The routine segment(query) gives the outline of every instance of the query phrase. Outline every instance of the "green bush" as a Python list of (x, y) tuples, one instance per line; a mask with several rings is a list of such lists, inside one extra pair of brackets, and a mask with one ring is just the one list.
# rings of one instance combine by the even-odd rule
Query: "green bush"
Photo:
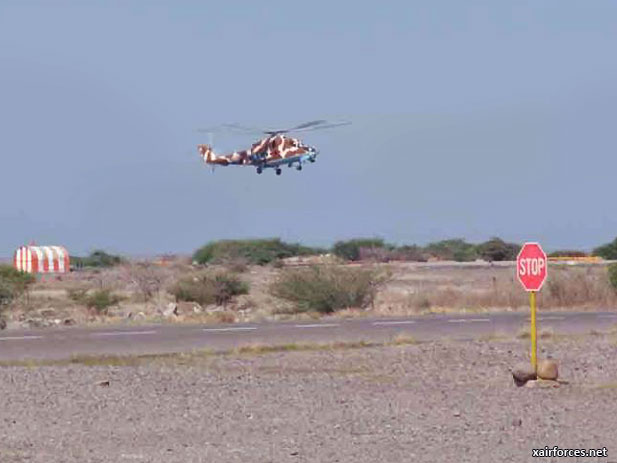
[(108, 309), (113, 306), (119, 303), (123, 298), (114, 294), (108, 289), (101, 289), (93, 292), (93, 293), (85, 295), (83, 302), (86, 306), (86, 307), (95, 309), (98, 313), (107, 313)]
[(235, 296), (249, 293), (249, 285), (240, 279), (236, 274), (228, 272), (204, 272), (197, 275), (183, 278), (176, 282), (170, 291), (178, 301), (196, 302), (202, 305), (208, 305), (212, 304), (223, 305), (227, 303)]
[(607, 260), (617, 260), (617, 238), (611, 242), (601, 246), (593, 250), (593, 255), (601, 257)]
[(442, 260), (451, 260), (459, 262), (463, 262), (472, 261), (478, 258), (479, 256), (475, 245), (466, 242), (462, 239), (450, 239), (428, 244), (425, 248), (426, 253)]
[(279, 259), (296, 256), (318, 254), (321, 250), (307, 247), (297, 244), (286, 243), (278, 239), (261, 239), (259, 240), (222, 240), (209, 243), (199, 249), (194, 253), (193, 260), (200, 264), (224, 264), (242, 259), (248, 264), (264, 265)]
[(383, 239), (377, 238), (358, 238), (345, 241), (339, 241), (334, 244), (332, 251), (337, 257), (351, 261), (358, 261), (361, 257), (361, 249), (368, 249), (383, 248), (387, 247)]
[(28, 289), (36, 280), (33, 275), (19, 271), (13, 267), (8, 265), (0, 265), (0, 311), (22, 295), (27, 292)]
[(520, 246), (518, 244), (508, 243), (497, 237), (494, 237), (489, 240), (476, 246), (477, 255), (490, 262), (495, 261), (515, 261), (520, 250)]
[(386, 280), (385, 276), (372, 270), (353, 268), (322, 266), (314, 266), (309, 268), (297, 269), (280, 273), (277, 279), (269, 287), (271, 295), (295, 303), (298, 312), (313, 311), (323, 313), (328, 313), (347, 308), (365, 308), (372, 304), (379, 288)]
[(613, 263), (608, 266), (608, 274), (610, 283), (614, 290), (617, 291), (617, 263)]
[(71, 257), (72, 266), (76, 268), (106, 268), (115, 266), (123, 263), (125, 261), (120, 256), (114, 255), (101, 250), (96, 250), (87, 257)]

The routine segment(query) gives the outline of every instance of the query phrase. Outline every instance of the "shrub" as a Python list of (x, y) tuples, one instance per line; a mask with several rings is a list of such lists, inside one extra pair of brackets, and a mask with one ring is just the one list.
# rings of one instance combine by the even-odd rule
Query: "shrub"
[[(246, 258), (242, 257), (236, 257), (238, 258), (233, 258), (225, 261), (224, 264), (227, 269), (231, 272), (236, 273), (243, 273), (249, 270), (249, 263)], [(280, 260), (276, 260), (272, 263), (280, 262)]]
[(358, 260), (365, 261), (388, 262), (394, 259), (394, 252), (391, 250), (384, 247), (360, 247)]
[(425, 248), (426, 253), (442, 260), (452, 260), (460, 262), (472, 261), (476, 259), (478, 255), (475, 245), (466, 242), (462, 239), (450, 239), (428, 244)]
[(127, 266), (126, 270), (128, 278), (136, 287), (145, 302), (150, 301), (154, 296), (159, 295), (161, 289), (164, 284), (167, 277), (165, 271), (160, 267), (147, 263), (138, 263), (133, 265)]
[(87, 294), (88, 290), (79, 288), (80, 289), (67, 289), (66, 291), (68, 298), (74, 302), (81, 304), (86, 304)]
[(8, 284), (4, 281), (0, 279), (0, 315), (4, 309), (13, 299), (13, 294)]
[(278, 278), (270, 285), (270, 293), (274, 296), (295, 303), (298, 311), (316, 311), (322, 313), (328, 313), (347, 308), (365, 308), (372, 304), (379, 288), (386, 280), (385, 276), (379, 274), (373, 270), (324, 266), (314, 266), (309, 268), (294, 270), (279, 274)]
[(302, 255), (310, 255), (319, 253), (320, 250), (307, 247), (296, 244), (292, 244), (283, 242), (279, 239), (263, 239), (259, 240), (222, 240), (209, 243), (199, 249), (195, 253), (192, 260), (200, 264), (212, 263), (215, 264), (224, 264), (227, 262), (242, 259), (248, 264), (264, 265), (278, 259)]
[(175, 296), (178, 301), (196, 302), (202, 305), (208, 305), (212, 304), (223, 305), (227, 303), (235, 296), (249, 293), (249, 285), (240, 279), (236, 274), (228, 272), (204, 272), (197, 275), (183, 278), (176, 282), (170, 291)]
[(0, 265), (0, 310), (5, 307), (25, 293), (26, 293), (28, 289), (36, 280), (33, 275), (19, 271), (13, 267), (8, 265)]
[(332, 252), (338, 257), (352, 261), (360, 260), (361, 256), (361, 249), (366, 248), (366, 249), (383, 248), (387, 247), (382, 239), (378, 238), (360, 238), (344, 241), (339, 241), (334, 244)]
[(494, 237), (489, 240), (477, 246), (477, 254), (489, 262), (496, 261), (515, 261), (520, 250), (520, 245), (512, 243), (508, 243), (497, 237)]
[(411, 261), (420, 262), (425, 262), (428, 260), (426, 254), (422, 248), (416, 245), (405, 245), (396, 248), (393, 252), (393, 260)]
[(101, 313), (107, 313), (108, 309), (113, 306), (119, 303), (123, 299), (119, 296), (114, 294), (108, 289), (102, 289), (95, 291), (91, 294), (86, 295), (83, 302), (88, 308), (92, 308)]
[(586, 257), (589, 255), (585, 252), (576, 250), (558, 250), (548, 254), (548, 257)]
[(72, 257), (71, 260), (73, 266), (77, 268), (91, 267), (94, 268), (101, 268), (112, 267), (123, 263), (123, 259), (119, 256), (110, 254), (101, 250), (96, 250), (87, 257)]
[(608, 266), (608, 275), (610, 283), (612, 287), (616, 292), (617, 290), (617, 263), (613, 263)]
[(601, 257), (608, 260), (617, 260), (617, 238), (611, 242), (601, 246), (593, 250), (593, 255)]

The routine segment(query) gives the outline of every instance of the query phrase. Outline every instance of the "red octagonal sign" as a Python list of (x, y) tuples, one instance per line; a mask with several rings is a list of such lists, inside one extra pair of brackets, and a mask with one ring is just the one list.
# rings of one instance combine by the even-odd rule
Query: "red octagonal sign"
[(532, 243), (525, 243), (518, 255), (517, 260), (517, 277), (524, 287), (526, 291), (539, 291), (546, 279), (547, 275), (547, 256), (538, 243), (530, 242)]

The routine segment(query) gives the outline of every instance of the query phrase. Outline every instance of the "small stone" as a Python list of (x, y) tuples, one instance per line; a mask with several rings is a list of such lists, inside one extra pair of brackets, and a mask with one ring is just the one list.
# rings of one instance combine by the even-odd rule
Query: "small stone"
[(7, 322), (4, 318), (0, 317), (0, 330), (3, 330), (7, 328)]
[(534, 370), (530, 364), (525, 363), (517, 365), (512, 371), (513, 378), (515, 383), (518, 387), (525, 385), (528, 381), (536, 379), (536, 374)]
[(164, 317), (168, 317), (177, 316), (178, 314), (178, 307), (176, 303), (172, 302), (171, 302), (163, 312)]
[(558, 377), (558, 369), (557, 362), (551, 359), (543, 359), (538, 361), (537, 376), (542, 379), (555, 381)]
[(518, 418), (516, 418), (512, 420), (512, 425), (516, 427), (520, 427), (522, 424), (522, 419)]

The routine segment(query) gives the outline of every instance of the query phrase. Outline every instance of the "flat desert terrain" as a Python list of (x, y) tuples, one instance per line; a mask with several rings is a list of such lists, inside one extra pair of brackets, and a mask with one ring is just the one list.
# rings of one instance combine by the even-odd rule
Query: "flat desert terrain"
[(187, 463), (194, 462), (465, 462), (538, 461), (531, 456), (533, 448), (608, 448), (608, 459), (580, 459), (584, 461), (617, 461), (617, 363), (615, 335), (558, 336), (540, 340), (540, 357), (552, 357), (560, 363), (560, 387), (516, 387), (509, 368), (528, 359), (529, 339), (488, 339), (462, 342), (440, 341), (379, 347), (339, 348), (311, 351), (251, 352), (222, 355), (199, 354), (125, 359), (92, 359), (55, 365), (3, 365), (0, 370), (0, 454), (2, 463), (169, 462)]

